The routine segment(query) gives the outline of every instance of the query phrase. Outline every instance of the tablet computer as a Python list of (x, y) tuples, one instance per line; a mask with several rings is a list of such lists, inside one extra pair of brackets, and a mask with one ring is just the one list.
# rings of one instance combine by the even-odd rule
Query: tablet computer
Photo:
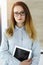
[(30, 59), (31, 58), (32, 50), (24, 48), (19, 46), (15, 46), (13, 53), (13, 56), (19, 60), (22, 61), (28, 59)]

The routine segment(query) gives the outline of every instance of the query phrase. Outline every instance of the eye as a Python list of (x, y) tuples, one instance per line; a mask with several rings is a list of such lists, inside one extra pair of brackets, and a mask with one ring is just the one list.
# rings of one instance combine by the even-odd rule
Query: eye
[(14, 14), (18, 14), (18, 12), (14, 12)]
[(26, 13), (23, 11), (19, 13), (24, 14)]

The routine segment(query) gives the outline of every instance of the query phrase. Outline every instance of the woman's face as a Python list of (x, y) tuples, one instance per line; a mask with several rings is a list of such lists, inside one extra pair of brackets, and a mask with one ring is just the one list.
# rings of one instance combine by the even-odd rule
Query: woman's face
[(25, 19), (25, 11), (24, 10), (21, 6), (17, 5), (19, 6), (15, 6), (14, 9), (14, 16), (15, 20), (18, 25), (20, 24), (21, 25), (24, 23)]

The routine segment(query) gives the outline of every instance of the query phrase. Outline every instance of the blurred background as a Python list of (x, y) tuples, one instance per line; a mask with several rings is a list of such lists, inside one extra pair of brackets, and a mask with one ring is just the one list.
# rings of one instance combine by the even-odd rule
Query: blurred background
[(2, 34), (1, 22), (1, 6), (0, 9), (0, 43), (1, 45), (2, 35), (1, 32)]
[[(11, 13), (12, 5), (17, 1), (22, 1), (26, 3), (29, 8), (30, 11), (33, 19), (33, 21), (35, 25), (36, 30), (37, 30), (39, 41), (40, 41), (41, 53), (39, 65), (43, 65), (43, 60), (42, 62), (43, 58), (43, 0), (0, 0), (0, 13), (1, 11), (0, 18), (0, 23), (1, 21), (0, 25), (1, 23), (0, 27), (1, 25), (0, 29), (1, 27), (0, 31), (2, 32), (2, 41), (3, 41), (3, 33), (7, 27), (8, 24), (7, 24), (10, 20)], [(0, 37), (1, 40), (1, 36)], [(3, 2), (3, 3), (2, 4), (2, 2)], [(1, 35), (1, 32), (0, 34)], [(2, 42), (1, 42), (1, 43), (2, 43)]]

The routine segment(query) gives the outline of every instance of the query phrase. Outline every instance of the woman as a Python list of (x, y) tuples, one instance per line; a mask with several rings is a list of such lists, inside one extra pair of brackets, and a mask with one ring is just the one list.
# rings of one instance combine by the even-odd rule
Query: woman
[[(1, 45), (0, 60), (1, 58), (0, 65), (38, 65), (40, 55), (40, 51), (39, 42), (37, 39), (35, 28), (34, 29), (32, 18), (29, 10), (26, 4), (25, 3), (20, 1), (21, 2), (17, 2), (13, 5), (11, 15), (11, 19), (10, 24), (8, 28), (4, 34), (4, 40), (2, 44)], [(21, 62), (14, 57), (12, 56), (14, 49), (15, 45), (17, 45), (24, 48), (29, 49), (33, 50), (32, 51), (32, 54), (31, 59), (28, 59)]]

